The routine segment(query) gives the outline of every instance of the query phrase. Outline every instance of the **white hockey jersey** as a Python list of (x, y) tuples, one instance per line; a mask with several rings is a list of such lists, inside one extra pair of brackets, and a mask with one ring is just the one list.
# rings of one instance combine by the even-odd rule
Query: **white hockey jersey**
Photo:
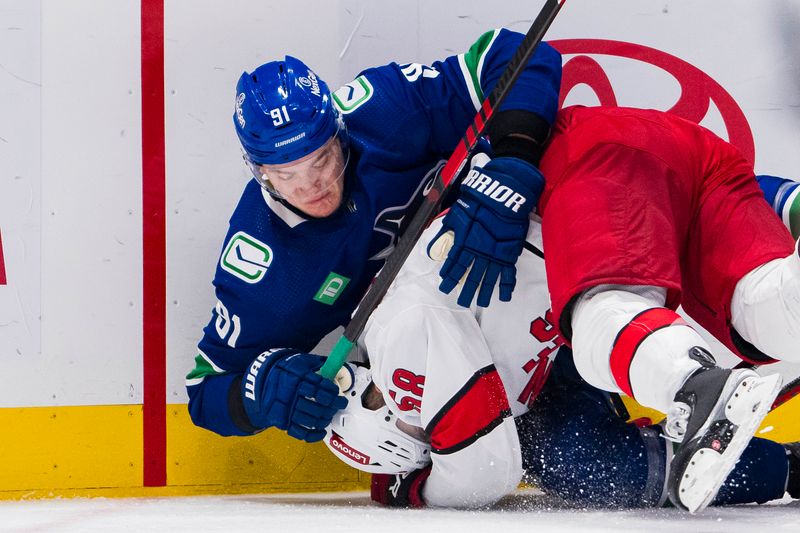
[(426, 245), (441, 227), (438, 219), (425, 232), (382, 302), (368, 322), (362, 341), (369, 354), (375, 384), (383, 393), (388, 407), (405, 422), (425, 428), (431, 438), (433, 467), (422, 492), (428, 506), (471, 507), (491, 504), (516, 488), (523, 473), (517, 432), (513, 417), (525, 413), (543, 385), (561, 341), (550, 321), (549, 301), (541, 242), (541, 225), (538, 219), (531, 222), (526, 245), (517, 264), (517, 281), (511, 302), (499, 302), (496, 290), (489, 308), (463, 308), (456, 304), (458, 289), (447, 296), (438, 290), (440, 263), (427, 257)]

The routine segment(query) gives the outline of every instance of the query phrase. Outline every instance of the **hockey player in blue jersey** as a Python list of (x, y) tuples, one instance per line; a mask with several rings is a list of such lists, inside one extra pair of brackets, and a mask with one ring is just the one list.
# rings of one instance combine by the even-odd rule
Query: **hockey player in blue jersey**
[[(232, 217), (214, 279), (217, 301), (199, 346), (195, 367), (187, 376), (190, 414), (194, 423), (222, 435), (249, 435), (273, 426), (309, 443), (322, 439), (333, 414), (347, 403), (333, 383), (315, 374), (324, 358), (308, 353), (326, 334), (345, 323), (393, 247), (407, 214), (426, 192), (439, 163), (450, 154), (523, 38), (521, 34), (499, 29), (482, 35), (466, 53), (426, 66), (415, 63), (400, 65), (394, 63), (364, 71), (354, 80), (332, 94), (321, 78), (299, 60), (291, 57), (269, 63), (241, 76), (237, 85), (233, 121), (254, 178), (246, 187)], [(501, 300), (509, 300), (514, 283), (514, 265), (526, 235), (528, 219), (544, 183), (536, 166), (557, 109), (562, 59), (554, 49), (543, 42), (517, 81), (489, 131), (495, 156), (483, 173), (527, 199), (515, 209), (498, 208), (488, 196), (469, 198), (447, 223), (465, 253), (477, 258), (487, 274), (478, 294), (478, 305), (487, 305), (499, 277)], [(479, 287), (473, 284), (460, 300), (468, 304)]]

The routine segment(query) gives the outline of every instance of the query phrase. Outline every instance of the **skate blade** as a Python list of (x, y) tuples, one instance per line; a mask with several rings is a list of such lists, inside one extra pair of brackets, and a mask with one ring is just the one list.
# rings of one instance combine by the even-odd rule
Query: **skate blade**
[(734, 435), (725, 450), (721, 453), (711, 447), (701, 448), (693, 454), (679, 484), (678, 493), (681, 503), (693, 514), (703, 510), (709, 505), (730, 473), (762, 421), (769, 412), (772, 404), (780, 389), (782, 380), (780, 375), (775, 374), (764, 377), (748, 377), (738, 384), (734, 392), (726, 403), (725, 414), (729, 421), (737, 426)]

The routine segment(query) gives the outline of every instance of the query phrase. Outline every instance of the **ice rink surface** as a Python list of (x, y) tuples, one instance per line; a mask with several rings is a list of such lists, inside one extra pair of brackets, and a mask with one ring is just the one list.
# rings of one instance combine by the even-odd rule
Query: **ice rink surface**
[(463, 511), (434, 509), (406, 510), (385, 509), (371, 504), (366, 493), (347, 493), (111, 499), (59, 499), (0, 502), (0, 531), (4, 532), (183, 532), (252, 531), (285, 533), (322, 532), (375, 533), (379, 532), (496, 533), (528, 532), (533, 533), (562, 532), (723, 532), (727, 533), (767, 531), (771, 533), (800, 531), (800, 502), (778, 501), (769, 504), (710, 509), (694, 516), (675, 509), (621, 510), (570, 509), (532, 490), (508, 498), (489, 511)]

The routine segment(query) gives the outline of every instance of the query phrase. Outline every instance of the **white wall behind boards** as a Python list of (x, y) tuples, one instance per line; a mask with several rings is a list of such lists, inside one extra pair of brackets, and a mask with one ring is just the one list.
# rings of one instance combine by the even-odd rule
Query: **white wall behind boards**
[[(0, 0), (0, 232), (7, 283), (0, 288), (0, 406), (111, 404), (142, 402), (142, 215), (139, 2), (132, 0), (44, 0), (31, 2)], [(186, 402), (183, 377), (192, 366), (197, 343), (214, 302), (211, 280), (229, 218), (247, 178), (231, 119), (235, 84), (241, 72), (288, 53), (313, 66), (333, 89), (353, 78), (360, 69), (394, 60), (428, 62), (465, 50), (483, 31), (500, 25), (525, 32), (543, 2), (339, 0), (276, 1), (260, 0), (165, 0), (165, 71), (167, 201), (167, 402)], [(800, 39), (795, 31), (800, 21), (798, 1), (694, 0), (568, 0), (547, 39), (607, 39), (650, 47), (690, 63), (709, 78), (686, 79), (638, 58), (589, 53), (606, 75), (619, 104), (670, 109), (685, 91), (705, 92), (711, 79), (734, 97), (753, 133), (757, 171), (800, 176)], [(594, 104), (598, 98), (585, 83), (575, 88), (566, 102)], [(703, 123), (726, 137), (722, 112), (712, 103)]]
[(2, 260), (7, 285), (0, 285), (0, 364), (5, 370), (0, 378), (0, 405), (13, 405), (15, 395), (9, 395), (7, 383), (17, 382), (41, 351), (40, 324), (41, 249), (40, 244), (41, 222), (40, 218), (41, 194), (41, 53), (40, 2), (17, 2), (2, 0), (0, 6), (2, 24), (0, 28), (0, 238), (2, 242)]
[(65, 2), (46, 0), (39, 2), (2, 2), (0, 34), (0, 89), (2, 93), (3, 127), (9, 129), (8, 149), (13, 159), (2, 158), (2, 189), (0, 193), (0, 228), (3, 238), (8, 285), (0, 286), (0, 351), (4, 370), (0, 379), (0, 406), (70, 405), (141, 402), (141, 149), (138, 3), (122, 0)]
[(49, 377), (44, 397), (30, 398), (31, 402), (47, 401), (57, 405), (140, 403), (142, 398), (141, 277), (142, 236), (141, 223), (141, 152), (139, 18), (138, 3), (125, 0), (64, 1), (46, 0), (42, 12), (42, 279), (42, 355), (37, 374)]

